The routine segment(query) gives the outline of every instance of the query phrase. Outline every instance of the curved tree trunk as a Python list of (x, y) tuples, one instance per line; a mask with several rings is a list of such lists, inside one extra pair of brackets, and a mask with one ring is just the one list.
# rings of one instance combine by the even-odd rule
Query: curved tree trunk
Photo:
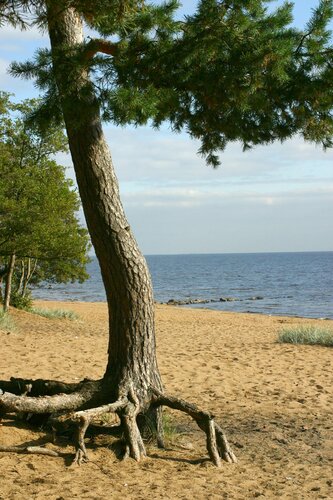
[[(110, 154), (102, 130), (98, 106), (88, 74), (89, 62), (84, 60), (82, 21), (78, 13), (59, 2), (49, 0), (47, 14), (54, 72), (66, 126), (70, 149), (87, 224), (100, 266), (109, 308), (109, 340), (108, 361), (104, 377), (98, 381), (85, 380), (78, 384), (68, 385), (51, 381), (14, 379), (9, 382), (0, 382), (0, 412), (19, 411), (43, 414), (74, 410), (69, 416), (78, 423), (76, 463), (80, 463), (87, 458), (84, 440), (85, 433), (92, 419), (104, 413), (114, 412), (119, 415), (126, 444), (125, 454), (138, 460), (146, 454), (141, 431), (138, 426), (149, 419), (149, 426), (155, 426), (158, 445), (163, 446), (163, 435), (161, 419), (161, 406), (167, 406), (188, 413), (206, 434), (208, 452), (213, 462), (219, 466), (221, 457), (230, 462), (236, 461), (221, 428), (214, 421), (212, 415), (180, 399), (164, 394), (156, 358), (154, 319), (154, 306), (151, 280), (145, 259), (139, 249), (124, 213), (119, 194), (119, 189)], [(37, 393), (45, 396), (36, 398)], [(1, 393), (1, 389), (11, 392)]]
[(119, 387), (132, 384), (141, 404), (149, 400), (148, 388), (152, 385), (162, 388), (156, 360), (154, 325), (154, 309), (151, 280), (146, 262), (138, 247), (127, 220), (120, 200), (119, 189), (109, 149), (103, 134), (97, 105), (85, 66), (68, 71), (69, 63), (65, 74), (66, 62), (63, 55), (67, 49), (69, 60), (72, 54), (71, 49), (76, 49), (83, 41), (81, 17), (71, 8), (59, 13), (59, 7), (53, 2), (49, 2), (48, 18), (54, 70), (62, 103), (70, 148), (85, 216), (92, 241), (100, 266), (108, 303), (110, 328), (109, 355), (105, 376), (109, 378), (115, 391), (114, 397), (118, 396), (117, 391)]
[[(128, 394), (131, 406), (120, 415), (128, 446), (128, 454), (137, 459), (145, 452), (137, 423), (143, 429), (153, 426), (157, 431), (159, 445), (163, 445), (160, 409), (152, 408), (152, 387), (163, 389), (156, 359), (154, 320), (154, 306), (151, 279), (146, 262), (138, 247), (127, 220), (121, 203), (118, 184), (109, 149), (102, 130), (99, 111), (86, 67), (71, 64), (71, 56), (83, 43), (82, 19), (74, 9), (63, 9), (49, 1), (48, 22), (54, 72), (60, 96), (74, 168), (88, 228), (100, 266), (109, 309), (109, 338), (108, 361), (104, 378), (105, 402), (115, 401)], [(86, 456), (83, 438), (87, 426), (84, 418), (81, 429), (83, 433), (78, 435), (78, 462)], [(137, 420), (138, 413), (147, 416)]]

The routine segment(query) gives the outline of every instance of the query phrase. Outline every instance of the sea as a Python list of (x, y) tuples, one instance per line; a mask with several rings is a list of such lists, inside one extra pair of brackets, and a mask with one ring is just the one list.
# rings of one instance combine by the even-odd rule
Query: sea
[[(200, 254), (174, 255), (150, 255), (146, 256), (153, 283), (155, 301), (162, 303), (171, 301), (183, 303), (182, 307), (203, 307), (216, 310), (256, 313), (314, 318), (333, 318), (333, 252), (303, 252), (297, 253)], [(89, 279), (85, 283), (51, 284), (45, 283), (33, 290), (33, 297), (37, 299), (65, 301), (105, 301), (106, 299), (97, 259), (94, 257), (88, 266)]]

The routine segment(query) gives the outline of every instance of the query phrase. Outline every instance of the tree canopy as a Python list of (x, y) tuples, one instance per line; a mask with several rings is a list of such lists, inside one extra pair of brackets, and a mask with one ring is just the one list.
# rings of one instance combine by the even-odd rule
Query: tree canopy
[[(219, 164), (218, 154), (230, 141), (240, 141), (245, 149), (254, 146), (288, 138), (296, 134), (327, 147), (332, 147), (333, 125), (332, 115), (333, 93), (332, 87), (333, 49), (329, 26), (333, 13), (332, 0), (320, 0), (310, 20), (302, 30), (292, 27), (292, 2), (286, 2), (274, 11), (268, 9), (269, 0), (201, 0), (194, 14), (181, 21), (174, 19), (179, 2), (172, 0), (157, 6), (135, 1), (99, 1), (97, 7), (86, 1), (72, 0), (65, 3), (80, 10), (89, 26), (98, 32), (101, 38), (86, 38), (82, 45), (68, 54), (60, 53), (56, 56), (63, 60), (64, 70), (68, 72), (70, 57), (74, 66), (88, 69), (93, 78), (95, 97), (101, 107), (103, 120), (123, 125), (129, 123), (140, 125), (148, 122), (157, 128), (166, 120), (175, 131), (185, 130), (194, 138), (201, 140), (200, 152), (213, 167)], [(61, 119), (62, 113), (49, 50), (38, 50), (33, 61), (22, 63), (14, 63), (11, 70), (13, 74), (35, 79), (45, 97), (38, 113), (41, 122)], [(4, 2), (3, 12), (10, 18), (15, 7), (13, 22), (24, 21), (23, 12), (31, 2)], [(36, 2), (35, 7), (35, 23), (45, 24), (44, 2)], [(70, 71), (67, 80), (70, 86)]]
[(87, 253), (89, 246), (87, 230), (81, 226), (77, 217), (80, 202), (71, 180), (66, 179), (64, 168), (51, 159), (51, 155), (67, 149), (67, 142), (62, 130), (56, 127), (51, 127), (43, 134), (32, 124), (25, 122), (26, 115), (36, 108), (38, 101), (28, 100), (20, 104), (11, 103), (9, 94), (1, 93), (0, 98), (1, 110), (0, 123), (0, 254), (5, 264), (9, 256), (14, 255), (21, 262), (17, 272), (21, 275), (21, 269), (31, 268), (31, 262), (24, 265), (25, 259), (33, 259), (34, 279), (35, 283), (43, 279), (64, 282), (71, 280), (82, 281), (88, 277), (85, 268), (88, 258)]

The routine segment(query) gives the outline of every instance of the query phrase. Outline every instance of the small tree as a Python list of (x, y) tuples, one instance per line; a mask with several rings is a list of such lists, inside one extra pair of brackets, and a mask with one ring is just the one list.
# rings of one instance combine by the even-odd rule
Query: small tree
[[(42, 124), (54, 120), (64, 119), (81, 198), (90, 234), (100, 265), (109, 308), (110, 337), (107, 368), (102, 380), (65, 386), (70, 394), (48, 398), (19, 397), (5, 393), (0, 399), (4, 411), (52, 412), (72, 409), (79, 424), (76, 461), (85, 460), (84, 434), (92, 418), (109, 410), (119, 414), (126, 443), (126, 454), (138, 460), (146, 453), (141, 435), (145, 418), (156, 424), (158, 441), (162, 446), (162, 430), (159, 409), (165, 405), (188, 413), (206, 434), (209, 455), (217, 466), (221, 457), (229, 461), (236, 460), (222, 431), (209, 414), (184, 401), (164, 394), (156, 359), (154, 325), (154, 307), (151, 282), (146, 263), (138, 247), (122, 208), (117, 181), (109, 151), (102, 131), (101, 118), (118, 124), (151, 122), (157, 127), (166, 119), (175, 131), (183, 129), (202, 141), (201, 152), (214, 167), (219, 162), (216, 153), (230, 141), (242, 141), (244, 148), (290, 137), (297, 133), (326, 147), (332, 145), (332, 49), (327, 25), (332, 17), (332, 0), (321, 0), (305, 30), (291, 28), (292, 6), (289, 2), (270, 14), (264, 0), (201, 0), (195, 14), (182, 22), (175, 21), (173, 15), (178, 4), (173, 0), (158, 7), (135, 0), (62, 0), (56, 1), (6, 0), (2, 2), (3, 17), (15, 24), (25, 24), (24, 11), (33, 12), (36, 23), (49, 31), (51, 51), (38, 51), (35, 61), (11, 66), (14, 74), (32, 77), (45, 92), (44, 101), (35, 117)], [(34, 394), (64, 392), (64, 384), (32, 385)], [(84, 21), (99, 32), (100, 38), (83, 38)], [(4, 389), (14, 391), (15, 383), (1, 383)]]
[(1, 94), (2, 112), (0, 116), (0, 179), (0, 255), (3, 261), (2, 276), (6, 276), (3, 303), (5, 311), (10, 303), (13, 277), (15, 282), (15, 304), (23, 300), (27, 293), (29, 282), (34, 278), (35, 283), (45, 278), (63, 282), (77, 279), (82, 281), (88, 277), (84, 267), (88, 261), (87, 252), (89, 245), (87, 231), (80, 226), (76, 213), (79, 208), (79, 199), (73, 188), (73, 182), (65, 178), (65, 169), (48, 157), (53, 154), (66, 148), (65, 138), (59, 127), (50, 128), (46, 135), (25, 122), (26, 115), (36, 108), (36, 101), (26, 101), (18, 106), (11, 103), (7, 94)]

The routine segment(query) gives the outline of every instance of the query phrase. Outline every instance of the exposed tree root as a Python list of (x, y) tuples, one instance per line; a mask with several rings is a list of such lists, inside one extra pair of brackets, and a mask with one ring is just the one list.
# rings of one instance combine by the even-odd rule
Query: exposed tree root
[(146, 452), (145, 448), (137, 423), (137, 416), (140, 410), (140, 404), (138, 399), (132, 387), (130, 387), (128, 398), (128, 402), (123, 411), (121, 415), (121, 420), (124, 427), (124, 432), (126, 444), (126, 449), (125, 453), (124, 458), (131, 457), (138, 461), (144, 456), (146, 456)]
[(164, 449), (165, 447), (164, 436), (163, 417), (162, 408), (161, 406), (155, 409), (157, 413), (156, 416), (156, 435), (157, 445), (158, 447)]
[(66, 410), (74, 410), (83, 406), (97, 396), (100, 388), (100, 381), (88, 381), (79, 386), (78, 385), (78, 390), (69, 394), (64, 393), (44, 396), (34, 397), (23, 395), (18, 396), (14, 394), (7, 392), (0, 394), (0, 406), (2, 413), (16, 412), (35, 413), (40, 414), (49, 413), (51, 414), (55, 412)]
[(200, 429), (201, 429), (206, 433), (207, 443), (207, 449), (210, 457), (214, 464), (219, 467), (221, 458), (230, 463), (236, 463), (237, 459), (232, 450), (221, 427), (218, 426), (214, 421), (214, 417), (209, 413), (198, 409), (196, 405), (187, 402), (181, 399), (170, 396), (163, 393), (154, 388), (153, 392), (155, 396), (154, 405), (159, 406), (163, 405), (189, 414), (196, 422)]
[(48, 449), (46, 448), (35, 446), (0, 446), (0, 452), (10, 452), (26, 454), (40, 454), (49, 456), (54, 457), (58, 457), (59, 453), (53, 450)]
[(67, 383), (59, 381), (40, 379), (35, 380), (18, 378), (11, 377), (10, 381), (0, 381), (0, 387), (3, 391), (18, 395), (24, 394), (25, 392), (34, 397), (38, 396), (62, 394), (70, 394), (80, 389), (84, 383), (88, 382), (88, 379), (81, 381), (78, 383)]
[[(0, 382), (0, 409), (1, 413), (13, 413), (51, 414), (50, 422), (53, 428), (67, 421), (76, 425), (76, 434), (75, 441), (76, 453), (73, 463), (80, 465), (88, 460), (87, 452), (84, 441), (86, 432), (93, 419), (107, 413), (116, 413), (120, 418), (125, 444), (124, 458), (131, 457), (137, 461), (146, 456), (146, 449), (137, 423), (139, 414), (143, 408), (131, 384), (126, 383), (126, 390), (122, 390), (119, 399), (106, 405), (105, 381), (101, 380), (97, 381), (84, 380), (78, 384), (65, 384), (53, 381), (14, 379), (7, 383)], [(166, 406), (186, 413), (192, 417), (200, 428), (206, 435), (206, 444), (209, 456), (215, 466), (220, 467), (221, 459), (234, 464), (237, 460), (230, 446), (222, 429), (215, 423), (213, 415), (200, 409), (195, 405), (152, 388), (149, 401), (144, 403), (144, 408), (149, 410), (155, 417), (157, 443), (159, 447), (164, 447), (162, 417), (162, 407)], [(12, 446), (8, 447), (0, 447), (0, 451), (23, 453), (40, 453), (52, 456), (57, 456), (56, 452), (44, 448), (34, 447)], [(5, 389), (9, 388), (17, 393), (21, 390), (21, 395), (8, 392), (3, 393), (1, 388)], [(65, 393), (52, 393), (57, 389), (68, 391)], [(42, 396), (38, 394), (37, 387), (42, 391)], [(36, 396), (32, 397), (32, 390)]]
[(89, 417), (80, 416), (77, 432), (76, 453), (74, 458), (73, 463), (79, 465), (89, 460), (86, 449), (84, 441), (85, 434), (90, 422)]
[(74, 413), (73, 418), (78, 419), (84, 418), (90, 421), (95, 417), (109, 413), (114, 413), (121, 409), (125, 407), (129, 400), (125, 397), (119, 399), (113, 403), (101, 406), (95, 408), (91, 408), (86, 410), (78, 411)]
[(216, 422), (214, 422), (216, 437), (217, 444), (221, 454), (221, 456), (226, 462), (231, 463), (237, 463), (237, 458), (233, 452), (231, 448), (223, 430)]
[(114, 413), (125, 407), (128, 402), (127, 398), (121, 398), (113, 403), (106, 405), (77, 412), (71, 417), (78, 422), (77, 436), (76, 443), (76, 454), (73, 463), (80, 465), (84, 462), (89, 460), (84, 442), (85, 434), (93, 418), (108, 413)]

